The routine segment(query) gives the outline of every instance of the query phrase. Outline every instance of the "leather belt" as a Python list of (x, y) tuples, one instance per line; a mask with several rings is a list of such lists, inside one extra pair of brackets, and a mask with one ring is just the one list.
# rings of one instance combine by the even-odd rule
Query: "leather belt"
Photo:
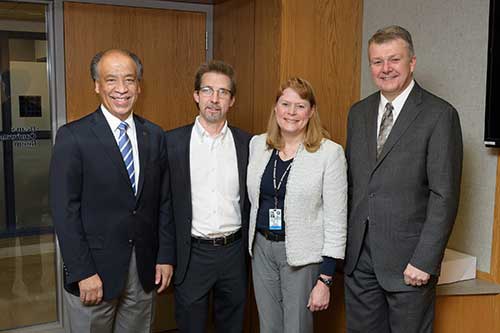
[(226, 236), (213, 238), (202, 238), (193, 236), (191, 237), (192, 241), (192, 243), (197, 244), (202, 244), (216, 246), (225, 246), (230, 244), (240, 239), (241, 239), (242, 235), (241, 229), (234, 233)]
[(258, 232), (264, 236), (267, 240), (275, 242), (280, 242), (285, 241), (285, 235), (272, 233), (272, 232), (267, 230), (261, 229), (257, 229)]

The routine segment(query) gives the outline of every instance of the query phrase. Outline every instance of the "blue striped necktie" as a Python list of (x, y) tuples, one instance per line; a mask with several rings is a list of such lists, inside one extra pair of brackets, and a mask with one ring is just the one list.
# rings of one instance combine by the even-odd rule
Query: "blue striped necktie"
[(131, 142), (126, 132), (128, 128), (128, 124), (125, 122), (121, 122), (118, 128), (120, 132), (118, 142), (119, 149), (125, 164), (134, 194), (136, 193), (135, 182), (135, 173), (132, 146)]

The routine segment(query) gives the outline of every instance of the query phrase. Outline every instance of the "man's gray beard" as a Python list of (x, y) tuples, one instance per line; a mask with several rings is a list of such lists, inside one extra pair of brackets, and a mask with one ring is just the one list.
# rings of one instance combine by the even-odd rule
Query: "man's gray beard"
[(220, 122), (223, 118), (222, 113), (219, 113), (215, 114), (205, 114), (205, 120), (210, 123), (216, 123)]

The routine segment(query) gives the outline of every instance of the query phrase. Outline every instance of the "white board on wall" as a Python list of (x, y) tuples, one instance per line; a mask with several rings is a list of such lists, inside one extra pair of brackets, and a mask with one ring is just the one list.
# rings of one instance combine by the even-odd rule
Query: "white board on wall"
[[(44, 62), (35, 62), (13, 61), (10, 64), (11, 103), (12, 128), (30, 128), (34, 127), (38, 130), (51, 130), (51, 125), (49, 95), (47, 76), (47, 64)], [(19, 96), (41, 96), (41, 117), (21, 117)]]

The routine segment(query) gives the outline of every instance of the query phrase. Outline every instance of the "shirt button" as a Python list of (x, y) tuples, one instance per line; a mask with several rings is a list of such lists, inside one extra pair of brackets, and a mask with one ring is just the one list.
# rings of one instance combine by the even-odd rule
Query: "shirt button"
[(136, 215), (137, 211), (135, 210), (133, 210), (132, 213), (132, 215)]

